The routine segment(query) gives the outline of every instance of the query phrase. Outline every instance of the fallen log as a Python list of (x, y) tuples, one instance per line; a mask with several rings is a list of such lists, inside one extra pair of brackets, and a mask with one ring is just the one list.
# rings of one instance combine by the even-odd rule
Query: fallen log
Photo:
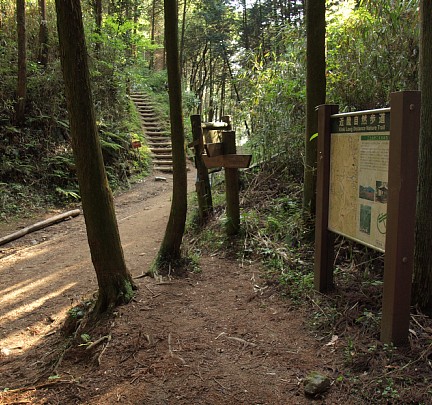
[(64, 220), (71, 217), (75, 217), (79, 215), (81, 210), (75, 209), (52, 217), (42, 221), (36, 223), (4, 237), (0, 238), (0, 246), (9, 242), (15, 240), (24, 236), (29, 233), (42, 229)]

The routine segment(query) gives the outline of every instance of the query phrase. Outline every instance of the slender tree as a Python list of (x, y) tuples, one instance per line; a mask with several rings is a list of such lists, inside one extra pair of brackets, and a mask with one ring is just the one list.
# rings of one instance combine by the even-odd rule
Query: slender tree
[(303, 199), (303, 209), (306, 216), (310, 215), (314, 215), (316, 202), (315, 192), (316, 180), (317, 150), (317, 144), (316, 139), (310, 140), (311, 136), (317, 132), (317, 114), (316, 107), (321, 104), (325, 103), (326, 90), (325, 67), (325, 0), (306, 0), (307, 58), (306, 99), (306, 123), (305, 146), (304, 190)]
[[(153, 46), (155, 44), (155, 40), (156, 20), (156, 0), (152, 0), (151, 14), (150, 18), (151, 22), (151, 33), (150, 37), (151, 43)], [(149, 68), (151, 70), (153, 70), (155, 66), (155, 53), (154, 49), (151, 49), (150, 53)]]
[(430, 177), (432, 170), (432, 77), (430, 73), (432, 68), (432, 55), (431, 51), (432, 43), (432, 2), (428, 0), (421, 0), (420, 5), (420, 89), (422, 94), (419, 159), (419, 174), (417, 200), (417, 212), (415, 237), (416, 241), (414, 265), (413, 300), (428, 314), (432, 315), (432, 262), (430, 258), (430, 250), (432, 246), (432, 217), (429, 204), (432, 200), (432, 183)]
[(47, 17), (46, 8), (46, 0), (39, 0), (40, 19), (39, 30), (39, 43), (38, 62), (44, 67), (46, 67), (48, 63), (48, 38), (49, 40), (48, 33)]
[(98, 298), (94, 310), (95, 317), (118, 304), (128, 302), (132, 297), (133, 282), (125, 264), (114, 208), (113, 199), (108, 183), (104, 166), (100, 142), (97, 130), (89, 76), (89, 72), (80, 0), (56, 0), (57, 24), (60, 47), (60, 56), (64, 79), (72, 140), (87, 232), (87, 236), (92, 260), (97, 276), (99, 288)]
[(95, 29), (96, 37), (95, 50), (97, 55), (99, 54), (101, 46), (101, 42), (102, 24), (103, 15), (102, 4), (102, 0), (94, 0), (93, 5), (93, 10), (95, 22)]
[(25, 0), (17, 0), (16, 4), (17, 8), (17, 24), (18, 46), (18, 71), (17, 94), (17, 101), (15, 109), (15, 117), (18, 125), (22, 125), (25, 117), (25, 110), (27, 86), (27, 67), (26, 44), (26, 19)]
[(164, 238), (159, 251), (156, 264), (160, 269), (164, 269), (168, 265), (173, 264), (181, 258), (181, 253), (180, 249), (185, 227), (187, 207), (187, 185), (186, 162), (184, 147), (185, 138), (183, 125), (182, 106), (181, 79), (180, 70), (178, 36), (178, 13), (176, 0), (164, 0), (164, 5), (166, 49), (169, 92), (170, 115), (172, 147), (173, 167), (173, 191), (171, 209), (169, 218)]
[(187, 5), (187, 0), (183, 0), (183, 7), (182, 20), (181, 27), (180, 48), (180, 57), (179, 55), (180, 64), (181, 76), (183, 72), (184, 60), (184, 54), (185, 34), (186, 25)]

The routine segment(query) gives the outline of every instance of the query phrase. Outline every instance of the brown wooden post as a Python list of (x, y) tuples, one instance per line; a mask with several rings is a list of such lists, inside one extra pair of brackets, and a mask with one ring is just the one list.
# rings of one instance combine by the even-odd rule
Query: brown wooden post
[(409, 329), (414, 250), (414, 236), (418, 159), (421, 96), (419, 91), (405, 91), (391, 94), (389, 165), (386, 237), (382, 320), (381, 327), (381, 340), (386, 343), (403, 344), (407, 342)]
[[(238, 233), (240, 228), (240, 219), (239, 196), (239, 170), (235, 168), (225, 168), (225, 178), (226, 196), (227, 206), (226, 210), (227, 214), (227, 220), (226, 231), (228, 235), (234, 235)], [(235, 131), (222, 131), (222, 141), (225, 154), (236, 154), (236, 150)]]
[(318, 131), (317, 174), (315, 240), (314, 285), (317, 290), (321, 292), (326, 292), (333, 289), (334, 235), (328, 228), (329, 202), (330, 166), (331, 125), (331, 120), (330, 115), (338, 113), (338, 106), (334, 105), (320, 105), (318, 111)]
[(208, 170), (203, 162), (202, 155), (204, 149), (203, 140), (203, 134), (201, 124), (201, 115), (191, 115), (191, 120), (195, 157), (195, 163), (197, 171), (196, 188), (200, 221), (202, 225), (213, 211), (213, 209), (211, 190), (209, 179)]

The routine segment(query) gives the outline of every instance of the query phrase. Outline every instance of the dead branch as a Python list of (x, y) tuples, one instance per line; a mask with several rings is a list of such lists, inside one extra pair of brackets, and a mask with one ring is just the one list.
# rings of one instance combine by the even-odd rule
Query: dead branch
[(242, 343), (245, 347), (248, 346), (256, 347), (257, 346), (256, 344), (245, 340), (237, 337), (230, 336), (226, 336), (226, 338), (232, 340)]
[(105, 340), (107, 340), (109, 342), (111, 339), (111, 335), (105, 335), (107, 336), (103, 336), (90, 344), (86, 347), (86, 350), (89, 350), (93, 348), (104, 341)]
[(39, 230), (52, 225), (58, 222), (62, 221), (71, 217), (74, 217), (80, 214), (80, 209), (70, 211), (66, 212), (36, 223), (4, 237), (0, 238), (0, 245), (2, 245), (22, 237), (29, 233)]
[(97, 358), (97, 363), (99, 367), (101, 363), (102, 354), (103, 355), (107, 348), (111, 339), (111, 335), (108, 335), (108, 340), (106, 344), (104, 346), (102, 350)]
[(175, 354), (174, 353), (171, 346), (171, 333), (169, 333), (168, 338), (168, 347), (170, 355), (172, 358), (176, 358), (182, 362), (182, 364), (186, 364), (186, 361), (181, 357)]

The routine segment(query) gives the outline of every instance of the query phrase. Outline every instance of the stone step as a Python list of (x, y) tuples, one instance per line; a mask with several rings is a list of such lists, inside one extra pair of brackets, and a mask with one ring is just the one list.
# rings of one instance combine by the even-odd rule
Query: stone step
[(156, 147), (164, 148), (162, 147), (170, 148), (171, 146), (171, 142), (151, 142), (149, 139), (147, 142), (150, 148), (158, 148)]
[(172, 160), (161, 160), (157, 159), (156, 161), (155, 159), (155, 164), (163, 166), (172, 166), (173, 163)]
[(171, 135), (170, 131), (167, 131), (160, 129), (157, 130), (151, 131), (146, 131), (146, 135), (151, 136), (159, 136), (163, 135), (170, 139)]
[(169, 142), (171, 145), (171, 139), (168, 137), (162, 137), (154, 136), (150, 136), (148, 139), (149, 141), (157, 143), (162, 142)]
[(138, 101), (138, 102), (142, 101), (151, 102), (151, 101), (150, 97), (144, 94), (133, 94), (129, 96), (134, 102)]
[(155, 166), (154, 169), (155, 170), (163, 172), (172, 172), (173, 170), (173, 168), (168, 166)]
[(153, 154), (153, 157), (154, 159), (169, 160), (171, 159), (172, 162), (172, 155), (170, 154)]
[(154, 170), (168, 173), (173, 171), (172, 170), (173, 161), (172, 163), (171, 133), (167, 129), (168, 124), (166, 122), (162, 122), (159, 116), (155, 111), (152, 102), (149, 97), (144, 94), (137, 93), (130, 96), (134, 103), (141, 118), (142, 127), (144, 131), (149, 148), (152, 153), (152, 157), (154, 165)]
[(142, 114), (147, 114), (156, 115), (154, 109), (147, 106), (142, 106), (137, 108), (141, 115)]
[(172, 148), (154, 147), (149, 147), (150, 151), (155, 154), (163, 154), (172, 153)]

